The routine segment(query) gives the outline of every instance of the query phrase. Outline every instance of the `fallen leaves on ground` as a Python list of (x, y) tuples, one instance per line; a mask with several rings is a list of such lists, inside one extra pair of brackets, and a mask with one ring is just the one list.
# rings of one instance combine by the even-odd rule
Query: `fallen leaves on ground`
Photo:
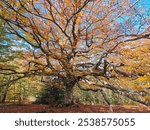
[(0, 113), (108, 113), (112, 112), (117, 113), (146, 113), (150, 112), (150, 107), (142, 106), (123, 105), (114, 105), (110, 107), (109, 106), (91, 105), (82, 105), (66, 107), (51, 107), (47, 105), (29, 104), (20, 105), (10, 104), (0, 104)]

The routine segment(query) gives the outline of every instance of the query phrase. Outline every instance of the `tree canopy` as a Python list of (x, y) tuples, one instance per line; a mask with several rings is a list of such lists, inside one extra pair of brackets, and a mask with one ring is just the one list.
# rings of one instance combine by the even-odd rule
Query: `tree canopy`
[[(149, 95), (148, 91), (149, 89), (149, 60), (149, 54), (150, 50), (149, 46), (150, 40), (150, 35), (149, 31), (150, 27), (150, 23), (149, 14), (147, 10), (138, 5), (138, 1), (126, 0), (68, 0), (2, 0), (0, 4), (1, 11), (0, 16), (7, 26), (5, 31), (8, 35), (17, 37), (21, 44), (25, 43), (25, 45), (30, 47), (31, 49), (27, 51), (22, 51), (22, 55), (23, 59), (20, 63), (23, 69), (4, 68), (4, 66), (0, 69), (7, 70), (6, 74), (8, 74), (8, 69), (9, 69), (9, 74), (22, 74), (19, 78), (26, 77), (30, 75), (37, 75), (43, 77), (41, 81), (53, 83), (57, 82), (57, 85), (65, 86), (66, 92), (64, 104), (71, 104), (73, 101), (73, 89), (76, 84), (81, 89), (87, 91), (101, 91), (104, 97), (108, 94), (103, 93), (103, 89), (108, 89), (116, 93), (118, 93), (143, 104), (148, 105), (150, 102), (146, 100)], [(138, 94), (140, 98), (136, 98)]]

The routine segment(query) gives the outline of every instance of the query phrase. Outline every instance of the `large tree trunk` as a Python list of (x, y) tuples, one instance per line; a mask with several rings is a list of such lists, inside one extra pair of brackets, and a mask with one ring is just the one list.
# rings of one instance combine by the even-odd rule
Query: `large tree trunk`
[(74, 101), (73, 96), (73, 90), (74, 86), (76, 83), (77, 82), (75, 78), (74, 77), (71, 77), (64, 79), (65, 91), (64, 104), (67, 106), (73, 105), (74, 104), (73, 99)]
[(64, 103), (67, 107), (68, 106), (73, 104), (73, 86), (66, 86), (65, 95), (64, 99)]

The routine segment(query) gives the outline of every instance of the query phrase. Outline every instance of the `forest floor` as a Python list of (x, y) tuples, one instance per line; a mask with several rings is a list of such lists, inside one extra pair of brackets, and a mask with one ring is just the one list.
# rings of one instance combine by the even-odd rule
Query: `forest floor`
[(8, 104), (0, 104), (0, 113), (108, 113), (112, 112), (117, 113), (149, 113), (150, 111), (150, 107), (141, 106), (123, 105), (115, 105), (110, 108), (109, 106), (90, 105), (83, 105), (67, 107), (50, 107), (47, 105), (28, 104), (21, 105), (9, 104)]

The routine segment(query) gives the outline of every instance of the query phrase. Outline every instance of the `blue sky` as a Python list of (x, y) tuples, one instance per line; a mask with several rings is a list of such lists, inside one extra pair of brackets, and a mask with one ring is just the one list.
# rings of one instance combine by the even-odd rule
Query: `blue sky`
[[(150, 0), (140, 0), (139, 5), (144, 5), (145, 7), (150, 9)], [(133, 0), (135, 1), (137, 0)]]

